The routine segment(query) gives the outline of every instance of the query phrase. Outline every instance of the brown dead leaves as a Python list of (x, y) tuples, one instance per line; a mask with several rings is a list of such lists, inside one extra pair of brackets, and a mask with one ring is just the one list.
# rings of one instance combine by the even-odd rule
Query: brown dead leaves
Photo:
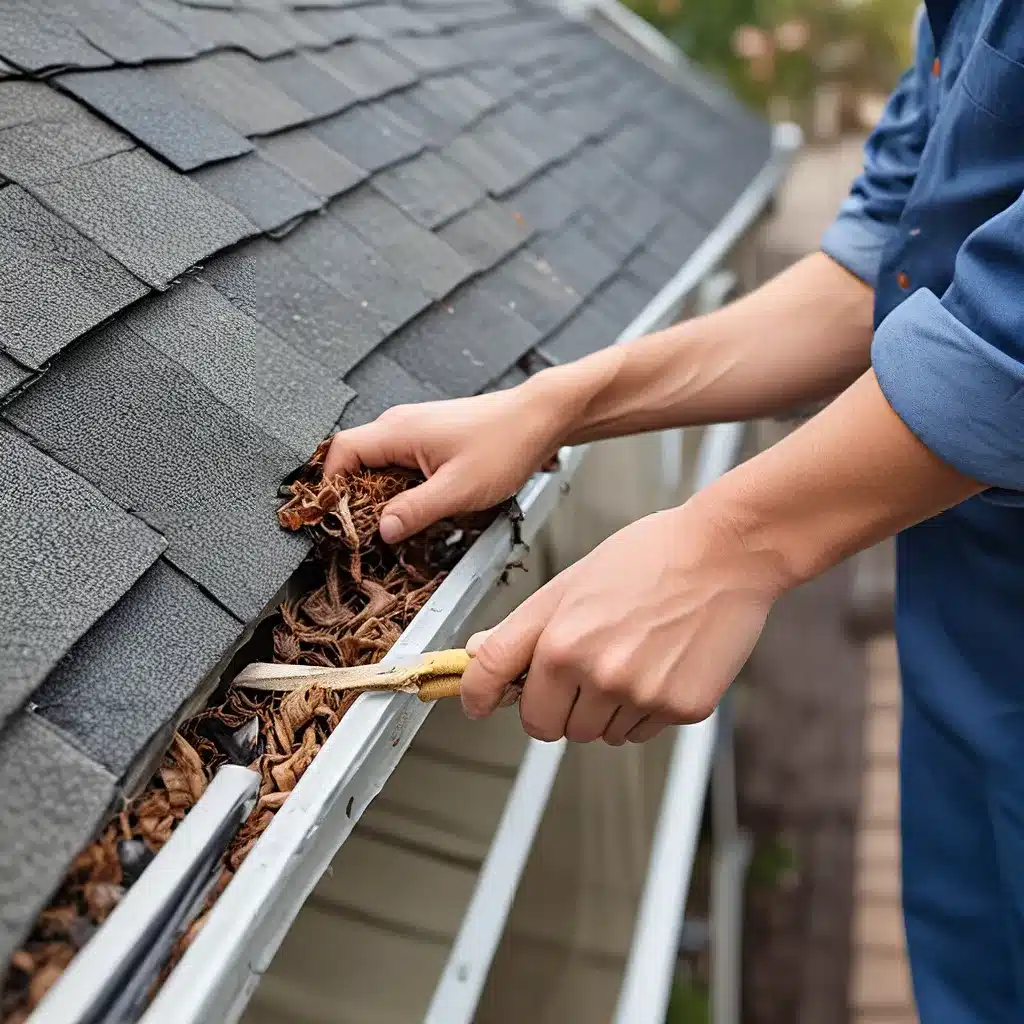
[[(259, 694), (229, 687), (221, 699), (182, 725), (153, 780), (74, 861), (57, 894), (41, 915), (26, 944), (11, 958), (0, 1003), (1, 1024), (21, 1024), (96, 929), (111, 913), (134, 878), (129, 856), (156, 853), (201, 796), (217, 768), (229, 761), (253, 768), (262, 778), (256, 807), (230, 844), (220, 875), (204, 909), (178, 943), (167, 973), (200, 931), (213, 904), (280, 809), (358, 694), (312, 687), (283, 694)], [(318, 579), (308, 592), (282, 605), (272, 636), (275, 662), (340, 667), (378, 663), (440, 583), (448, 570), (493, 517), (492, 512), (440, 524), (392, 549), (382, 543), (377, 531), (381, 511), (387, 502), (420, 479), (403, 469), (365, 471), (345, 479), (324, 480), (320, 474), (327, 443), (320, 445), (278, 513), (280, 524), (288, 530), (311, 529), (315, 538)]]

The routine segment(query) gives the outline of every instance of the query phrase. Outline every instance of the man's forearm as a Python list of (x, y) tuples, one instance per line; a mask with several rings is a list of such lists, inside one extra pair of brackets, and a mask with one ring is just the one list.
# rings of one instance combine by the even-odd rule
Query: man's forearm
[(691, 500), (736, 531), (745, 548), (772, 563), (789, 586), (810, 579), (850, 555), (949, 508), (984, 489), (984, 485), (966, 477), (939, 458), (910, 431), (887, 402), (872, 371), (867, 372), (827, 408), (777, 444), (727, 474)]
[(779, 413), (839, 393), (870, 366), (873, 296), (870, 289), (822, 253), (808, 257), (746, 297), (721, 310), (620, 346), (614, 346), (577, 362), (536, 374), (527, 387), (562, 410), (566, 428), (560, 442), (572, 444), (665, 428), (753, 418)]

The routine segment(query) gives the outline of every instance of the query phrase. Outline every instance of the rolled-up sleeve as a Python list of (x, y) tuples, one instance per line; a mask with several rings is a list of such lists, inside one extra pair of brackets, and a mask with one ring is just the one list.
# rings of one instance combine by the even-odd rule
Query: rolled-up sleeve
[(859, 278), (874, 288), (883, 252), (896, 228), (917, 174), (920, 158), (927, 136), (924, 82), (934, 49), (927, 20), (923, 19), (919, 29), (915, 65), (904, 74), (888, 101), (882, 117), (865, 144), (863, 170), (854, 183), (836, 218), (823, 236), (821, 247), (824, 252)]
[(1011, 497), (1004, 492), (1024, 492), (1024, 197), (974, 231), (957, 254), (953, 281), (941, 299), (926, 289), (919, 290), (894, 309), (876, 330), (872, 348), (872, 365), (886, 398), (907, 426), (938, 456), (971, 478), (1001, 490), (988, 495), (994, 499)]

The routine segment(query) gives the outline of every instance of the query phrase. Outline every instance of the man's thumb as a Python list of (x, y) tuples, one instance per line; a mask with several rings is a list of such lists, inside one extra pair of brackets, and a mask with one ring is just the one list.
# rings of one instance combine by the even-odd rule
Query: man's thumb
[(501, 704), (508, 685), (513, 683), (529, 669), (538, 640), (562, 598), (563, 586), (559, 576), (528, 598), (501, 623), (492, 629), (473, 635), (466, 645), (472, 658), (462, 678), (461, 689), (463, 708), (470, 717), (480, 717), (490, 714)]
[(443, 468), (421, 484), (401, 494), (386, 505), (382, 513), (379, 530), (382, 539), (389, 544), (394, 544), (411, 536), (440, 520), (461, 511), (467, 511), (461, 498), (461, 488), (454, 486), (449, 474)]

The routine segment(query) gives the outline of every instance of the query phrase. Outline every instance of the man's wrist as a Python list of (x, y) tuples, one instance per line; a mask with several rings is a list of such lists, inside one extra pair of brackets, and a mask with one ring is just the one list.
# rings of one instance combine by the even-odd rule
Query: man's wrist
[(729, 474), (692, 497), (682, 508), (697, 514), (717, 546), (730, 551), (733, 558), (742, 563), (751, 586), (767, 594), (774, 599), (810, 577), (804, 568), (807, 562), (800, 538), (781, 521), (767, 522), (736, 494), (733, 475)]
[(896, 415), (870, 370), (818, 415), (771, 448), (727, 474), (697, 496), (731, 527), (743, 547), (774, 565), (783, 590), (813, 578), (844, 559), (958, 503), (983, 489), (983, 485), (966, 477), (932, 453)]
[(536, 411), (556, 450), (563, 445), (577, 443), (590, 425), (591, 415), (595, 402), (599, 401), (614, 374), (616, 360), (607, 358), (612, 354), (609, 350), (580, 361), (546, 369), (535, 374), (519, 388), (527, 408)]

